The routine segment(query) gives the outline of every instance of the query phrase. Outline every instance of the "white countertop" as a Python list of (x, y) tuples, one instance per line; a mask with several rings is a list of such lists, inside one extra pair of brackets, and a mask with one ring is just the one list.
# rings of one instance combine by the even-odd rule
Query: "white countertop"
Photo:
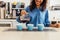
[(15, 28), (4, 27), (0, 27), (0, 40), (60, 40), (60, 28), (47, 28), (49, 29), (53, 29), (57, 31), (4, 31), (8, 29), (13, 29)]

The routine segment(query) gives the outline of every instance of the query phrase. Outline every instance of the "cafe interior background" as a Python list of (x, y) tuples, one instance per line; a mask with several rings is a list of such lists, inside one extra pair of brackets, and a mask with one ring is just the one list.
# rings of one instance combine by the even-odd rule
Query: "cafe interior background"
[[(0, 0), (0, 26), (3, 27), (16, 27), (16, 24), (19, 22), (16, 22), (16, 19), (19, 15), (21, 10), (25, 8), (29, 5), (31, 0)], [(60, 0), (48, 0), (47, 5), (47, 6), (49, 13), (49, 19), (51, 24), (54, 25), (58, 23), (60, 23)], [(15, 6), (18, 5), (18, 7)], [(58, 26), (58, 28), (59, 28), (59, 27)]]
[[(0, 0), (0, 40), (60, 40), (60, 26), (56, 28), (56, 25), (57, 23), (60, 24), (60, 0), (48, 0), (47, 5), (47, 6), (49, 13), (49, 18), (50, 22), (53, 26), (51, 28), (49, 27), (42, 31), (33, 31), (35, 30), (31, 31), (25, 31), (27, 30), (23, 31), (25, 30), (21, 31), (17, 31), (16, 28), (17, 28), (16, 24), (20, 24), (16, 21), (16, 19), (19, 15), (21, 10), (26, 8), (30, 3), (31, 0)], [(24, 28), (25, 26), (24, 22), (23, 24), (22, 22), (23, 26)], [(17, 9), (16, 6), (16, 5), (18, 5)]]

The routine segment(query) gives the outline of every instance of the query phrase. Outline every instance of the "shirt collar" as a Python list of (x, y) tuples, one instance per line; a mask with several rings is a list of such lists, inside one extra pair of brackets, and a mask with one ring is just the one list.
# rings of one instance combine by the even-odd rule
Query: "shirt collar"
[(35, 9), (42, 10), (42, 6), (38, 9), (38, 8)]

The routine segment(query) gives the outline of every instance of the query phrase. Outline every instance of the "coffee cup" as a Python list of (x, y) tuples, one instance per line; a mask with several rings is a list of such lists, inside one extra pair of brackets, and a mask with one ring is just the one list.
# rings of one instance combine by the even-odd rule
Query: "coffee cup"
[(27, 27), (29, 31), (32, 31), (34, 26), (33, 24), (27, 24)]
[(17, 30), (22, 30), (23, 28), (23, 24), (19, 23), (18, 25), (17, 23)]
[(44, 24), (40, 24), (36, 25), (38, 26), (38, 31), (42, 31), (44, 28)]

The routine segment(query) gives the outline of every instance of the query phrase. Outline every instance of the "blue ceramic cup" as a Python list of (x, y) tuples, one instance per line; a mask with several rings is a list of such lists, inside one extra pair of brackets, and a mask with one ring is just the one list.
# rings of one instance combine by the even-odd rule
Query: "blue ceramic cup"
[(20, 30), (20, 32), (23, 28), (22, 24), (17, 24), (17, 30)]
[(34, 26), (33, 24), (27, 24), (27, 27), (29, 31), (32, 31)]
[(43, 31), (44, 27), (44, 24), (40, 24), (36, 25), (38, 26), (38, 31)]

